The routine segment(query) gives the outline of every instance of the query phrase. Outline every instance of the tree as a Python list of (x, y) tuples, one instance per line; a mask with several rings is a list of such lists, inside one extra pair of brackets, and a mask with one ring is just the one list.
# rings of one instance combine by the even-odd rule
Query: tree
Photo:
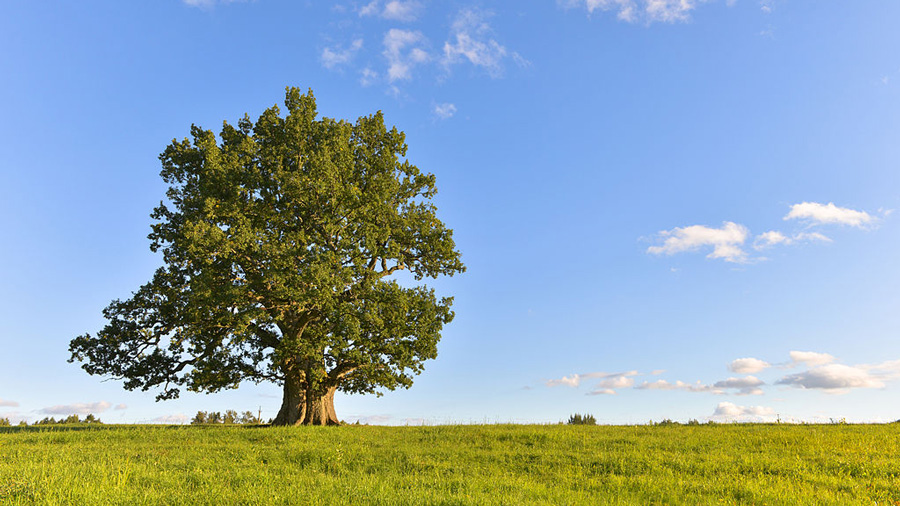
[(576, 414), (571, 415), (566, 424), (573, 425), (596, 425), (596, 419), (593, 415), (589, 414), (580, 414), (576, 413)]
[(208, 423), (207, 420), (207, 413), (203, 411), (199, 411), (194, 417), (191, 422), (192, 425), (200, 425)]
[(246, 411), (242, 413), (238, 421), (239, 424), (250, 425), (257, 425), (262, 423), (260, 419), (250, 411)]
[[(254, 124), (246, 114), (234, 127), (225, 122), (218, 138), (213, 132), (193, 125), (190, 139), (174, 140), (160, 156), (168, 200), (152, 212), (151, 251), (161, 251), (165, 265), (128, 300), (115, 300), (102, 312), (110, 322), (94, 336), (87, 333), (70, 341), (71, 361), (81, 361), (85, 372), (123, 379), (126, 390), (160, 388), (158, 400), (178, 397), (180, 385), (189, 390), (211, 392), (236, 387), (243, 381), (273, 381), (283, 386), (283, 402), (274, 424), (338, 424), (333, 402), (335, 392), (382, 394), (382, 389), (408, 388), (426, 360), (435, 358), (441, 330), (453, 317), (450, 297), (439, 298), (421, 280), (465, 271), (450, 231), (436, 216), (434, 177), (406, 161), (405, 134), (386, 127), (381, 112), (351, 122), (317, 117), (314, 95), (288, 87), (284, 103), (288, 113), (283, 118), (277, 105), (266, 110)], [(402, 285), (397, 278), (402, 270), (407, 273)]]

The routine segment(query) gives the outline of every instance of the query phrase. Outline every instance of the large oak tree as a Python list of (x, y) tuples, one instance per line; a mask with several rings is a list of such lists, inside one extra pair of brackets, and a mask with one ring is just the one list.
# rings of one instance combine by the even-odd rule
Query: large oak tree
[[(266, 110), (254, 124), (246, 115), (234, 126), (225, 123), (218, 137), (211, 131), (192, 126), (191, 139), (174, 140), (161, 155), (162, 177), (169, 186), (167, 200), (152, 212), (151, 250), (163, 252), (164, 266), (128, 300), (114, 300), (103, 312), (109, 323), (95, 335), (85, 334), (70, 341), (71, 361), (80, 361), (87, 372), (124, 379), (125, 389), (159, 389), (158, 400), (178, 397), (180, 385), (190, 390), (211, 392), (236, 387), (244, 380), (283, 384), (283, 400), (275, 424), (339, 424), (333, 405), (334, 392), (370, 393), (410, 386), (426, 360), (435, 358), (442, 326), (452, 320), (451, 298), (437, 298), (433, 289), (411, 282), (465, 271), (450, 231), (437, 217), (432, 199), (436, 192), (435, 178), (406, 161), (405, 135), (395, 128), (386, 129), (381, 112), (351, 122), (318, 117), (313, 94), (288, 87), (284, 103), (288, 113), (283, 118), (277, 105)], [(408, 283), (397, 283), (398, 271), (408, 271)]]

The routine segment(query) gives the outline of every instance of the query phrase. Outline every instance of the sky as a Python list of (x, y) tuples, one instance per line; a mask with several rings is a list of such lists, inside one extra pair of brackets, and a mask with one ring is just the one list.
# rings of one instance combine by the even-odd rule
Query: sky
[(286, 85), (314, 90), (321, 116), (352, 119), (378, 111), (407, 135), (409, 161), (437, 177), (437, 214), (452, 230), (468, 272), (429, 283), (442, 295), (454, 296), (455, 320), (444, 329), (438, 355), (407, 390), (335, 398), (339, 419), (373, 424), (556, 423), (575, 413), (591, 413), (604, 424), (633, 424), (662, 419), (711, 421), (884, 422), (900, 419), (900, 215), (900, 55), (900, 1), (826, 2), (811, 0), (538, 0), (524, 2), (392, 0), (324, 2), (275, 0), (160, 0), (152, 2), (11, 0), (0, 3), (0, 170), (4, 189), (0, 209), (0, 417), (16, 421), (92, 413), (109, 423), (186, 423), (198, 411), (249, 410), (273, 418), (282, 402), (278, 385), (259, 384), (210, 395), (184, 392), (178, 400), (154, 402), (156, 392), (126, 391), (118, 380), (89, 375), (67, 360), (69, 340), (104, 327), (101, 311), (111, 300), (130, 296), (163, 262), (149, 250), (150, 211), (165, 197), (158, 156), (172, 140), (187, 137), (193, 123), (212, 130), (282, 102)]

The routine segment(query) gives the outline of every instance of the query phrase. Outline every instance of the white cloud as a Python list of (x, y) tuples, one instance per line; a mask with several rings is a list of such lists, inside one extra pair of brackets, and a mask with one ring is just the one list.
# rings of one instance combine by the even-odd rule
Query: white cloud
[(640, 375), (639, 371), (627, 371), (625, 372), (610, 373), (600, 372), (593, 372), (581, 374), (575, 374), (557, 379), (548, 380), (545, 384), (549, 387), (559, 386), (578, 387), (585, 379), (603, 378), (595, 387), (597, 389), (606, 389), (630, 387), (635, 383), (630, 377)]
[[(590, 372), (592, 373), (579, 374), (575, 374), (558, 379), (549, 380), (545, 383), (548, 387), (561, 386), (578, 387), (583, 380), (586, 379), (611, 376), (610, 374), (601, 372)], [(619, 374), (617, 373), (612, 375)]]
[(747, 376), (742, 378), (736, 378), (732, 377), (725, 380), (719, 381), (713, 384), (713, 387), (724, 389), (737, 389), (738, 391), (737, 395), (762, 395), (763, 391), (758, 387), (765, 384), (763, 381), (753, 376)]
[(820, 366), (800, 373), (789, 375), (777, 381), (778, 384), (791, 385), (806, 389), (819, 389), (835, 391), (842, 391), (853, 388), (882, 388), (886, 385), (868, 370), (860, 367), (855, 367), (839, 364), (829, 364)]
[(443, 103), (441, 104), (436, 104), (433, 110), (434, 114), (441, 119), (448, 119), (452, 117), (457, 112), (457, 108), (454, 104), (450, 103)]
[(101, 401), (102, 402), (88, 403), (78, 403), (67, 405), (57, 405), (41, 409), (40, 412), (44, 414), (51, 414), (68, 415), (75, 414), (82, 415), (102, 413), (112, 406), (109, 402)]
[(764, 361), (754, 358), (740, 358), (733, 361), (728, 367), (730, 371), (740, 374), (750, 374), (759, 372), (771, 366), (770, 364)]
[[(493, 32), (487, 21), (491, 14), (475, 9), (463, 9), (458, 14), (451, 27), (450, 41), (445, 42), (443, 62), (448, 69), (450, 65), (466, 61), (478, 67), (485, 68), (492, 77), (498, 77), (502, 72), (502, 61), (508, 54), (507, 49), (493, 38)], [(516, 61), (526, 61), (520, 57)]]
[(795, 366), (800, 364), (804, 364), (811, 367), (828, 364), (834, 362), (836, 359), (831, 354), (824, 353), (797, 351), (791, 351), (789, 354), (791, 361), (790, 366)]
[(753, 243), (753, 247), (758, 250), (765, 249), (780, 244), (789, 244), (793, 241), (778, 231), (769, 231), (757, 236)]
[(369, 86), (374, 83), (375, 83), (378, 77), (378, 73), (371, 69), (367, 67), (360, 71), (360, 84), (365, 87)]
[(636, 389), (647, 390), (681, 390), (691, 392), (706, 392), (718, 394), (724, 393), (721, 389), (698, 382), (694, 384), (686, 383), (679, 380), (673, 383), (671, 383), (665, 380), (657, 380), (659, 381), (649, 382), (646, 381), (635, 387)]
[(386, 3), (382, 15), (385, 19), (389, 19), (399, 21), (413, 21), (417, 19), (422, 9), (422, 4), (416, 1), (403, 1), (393, 0)]
[(337, 66), (348, 63), (363, 46), (363, 39), (355, 39), (347, 49), (343, 48), (339, 45), (330, 48), (326, 46), (321, 55), (321, 59), (322, 63), (326, 68), (331, 69)]
[(166, 415), (154, 418), (152, 421), (156, 423), (167, 424), (183, 424), (190, 420), (190, 417), (179, 413), (180, 414)]
[(360, 16), (369, 16), (376, 15), (378, 12), (379, 0), (375, 0), (367, 4), (360, 8), (359, 13)]
[(740, 406), (730, 402), (720, 402), (711, 417), (712, 419), (726, 421), (757, 421), (766, 419), (772, 417), (775, 413), (773, 408), (760, 406)]
[(386, 414), (380, 415), (372, 415), (360, 417), (358, 420), (359, 423), (364, 424), (384, 424), (390, 421), (394, 418), (392, 415)]
[(634, 386), (634, 379), (630, 377), (628, 373), (624, 374), (611, 376), (600, 381), (595, 388), (606, 389), (626, 388)]
[(389, 82), (400, 80), (407, 80), (411, 78), (411, 70), (417, 65), (429, 61), (431, 57), (422, 47), (426, 40), (421, 32), (398, 29), (394, 28), (388, 31), (383, 42), (385, 48), (383, 55), (387, 58), (389, 65), (387, 73)]
[(9, 400), (5, 400), (1, 398), (0, 399), (0, 407), (18, 407), (20, 403), (13, 401)]
[(401, 1), (399, 0), (391, 0), (384, 3), (383, 8), (380, 0), (373, 0), (373, 1), (361, 7), (358, 12), (361, 17), (372, 16), (379, 16), (385, 19), (396, 21), (410, 22), (417, 20), (423, 9), (423, 6), (421, 2), (414, 0)]
[(559, 379), (548, 380), (545, 384), (549, 387), (561, 386), (578, 387), (584, 377), (578, 374), (574, 374), (571, 376), (565, 376)]
[(767, 249), (776, 245), (789, 245), (802, 242), (831, 242), (830, 238), (818, 232), (805, 232), (795, 234), (789, 238), (779, 231), (770, 231), (759, 235), (755, 239), (753, 245), (754, 249), (759, 250)]
[(833, 203), (823, 204), (812, 202), (805, 202), (792, 205), (790, 212), (782, 219), (787, 220), (797, 219), (805, 220), (813, 224), (839, 224), (860, 227), (875, 221), (874, 217), (865, 212), (836, 206)]
[(125, 404), (122, 403), (118, 404), (112, 409), (117, 410), (123, 410), (127, 409), (128, 406)]
[(704, 3), (705, 0), (558, 0), (558, 3), (568, 8), (577, 7), (584, 7), (589, 14), (595, 11), (614, 11), (619, 20), (632, 23), (639, 22), (644, 22), (648, 24), (655, 22), (672, 23), (689, 21), (691, 12), (696, 8), (698, 3)]
[(712, 246), (713, 250), (706, 258), (720, 258), (730, 262), (742, 263), (747, 261), (747, 255), (741, 247), (747, 239), (749, 232), (746, 227), (732, 222), (724, 222), (722, 227), (717, 229), (699, 225), (684, 227), (678, 227), (668, 231), (662, 231), (659, 235), (664, 239), (663, 246), (652, 246), (648, 248), (647, 253), (671, 255), (682, 252), (699, 250), (704, 247)]
[(594, 390), (588, 393), (587, 395), (616, 395), (616, 391), (612, 389), (597, 389), (599, 390)]

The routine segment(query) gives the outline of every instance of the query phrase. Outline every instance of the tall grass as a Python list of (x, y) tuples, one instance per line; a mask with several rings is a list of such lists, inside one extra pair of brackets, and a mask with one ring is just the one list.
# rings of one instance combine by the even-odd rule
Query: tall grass
[(452, 505), (585, 504), (893, 504), (900, 501), (900, 426), (894, 425), (850, 425), (580, 426), (506, 426), (368, 427), (364, 426), (276, 428), (202, 426), (130, 426), (19, 428), (0, 428), (0, 504), (448, 504)]

